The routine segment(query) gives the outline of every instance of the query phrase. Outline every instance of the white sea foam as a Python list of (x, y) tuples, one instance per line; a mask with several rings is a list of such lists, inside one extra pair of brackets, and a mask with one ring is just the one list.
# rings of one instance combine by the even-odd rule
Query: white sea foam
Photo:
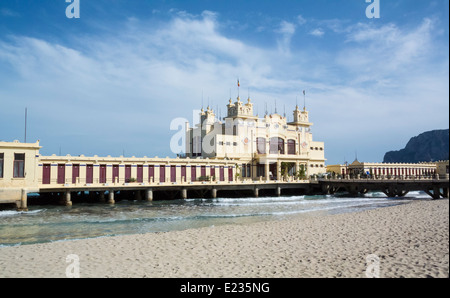
[(20, 211), (8, 210), (0, 211), (0, 217), (12, 216), (24, 214), (28, 214), (29, 215), (39, 213), (45, 210), (46, 209), (37, 209), (39, 210), (25, 211)]

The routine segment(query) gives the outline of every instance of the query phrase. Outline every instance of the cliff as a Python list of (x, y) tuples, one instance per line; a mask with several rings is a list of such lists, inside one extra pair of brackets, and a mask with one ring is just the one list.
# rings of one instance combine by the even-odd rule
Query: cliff
[(426, 162), (442, 160), (449, 160), (449, 128), (444, 130), (436, 130), (425, 132), (417, 136), (410, 139), (405, 148), (397, 151), (390, 151), (385, 154), (383, 162), (387, 163), (400, 162), (409, 163)]

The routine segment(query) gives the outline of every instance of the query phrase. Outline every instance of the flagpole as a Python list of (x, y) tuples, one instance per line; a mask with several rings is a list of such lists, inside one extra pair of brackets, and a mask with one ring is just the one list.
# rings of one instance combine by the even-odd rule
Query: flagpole
[(305, 90), (303, 90), (304, 100), (304, 110), (306, 110), (306, 94)]
[(238, 98), (240, 98), (240, 84), (239, 77), (237, 81), (238, 89)]
[(27, 141), (27, 106), (25, 109), (25, 130), (24, 139), (24, 143), (28, 142)]

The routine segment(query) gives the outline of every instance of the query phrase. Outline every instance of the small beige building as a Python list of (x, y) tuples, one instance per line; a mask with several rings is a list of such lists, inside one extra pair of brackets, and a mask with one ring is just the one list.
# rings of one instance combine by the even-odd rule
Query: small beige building
[[(26, 192), (35, 192), (39, 190), (39, 175), (37, 166), (39, 158), (39, 151), (41, 147), (38, 140), (36, 143), (21, 143), (16, 140), (12, 142), (0, 142), (0, 203), (16, 203), (19, 209), (26, 209)], [(20, 203), (24, 195), (25, 197), (25, 202)]]
[(437, 167), (437, 171), (440, 176), (442, 177), (448, 175), (449, 175), (449, 160), (445, 160), (447, 161), (437, 161), (436, 163)]

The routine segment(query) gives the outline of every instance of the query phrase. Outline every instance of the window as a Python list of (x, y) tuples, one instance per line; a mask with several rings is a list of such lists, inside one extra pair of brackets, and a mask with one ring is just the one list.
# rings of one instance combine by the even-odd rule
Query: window
[(278, 138), (274, 137), (276, 138), (271, 138), (269, 142), (269, 153), (271, 154), (275, 154), (279, 152), (277, 151), (278, 145)]
[(266, 154), (266, 150), (265, 145), (266, 147), (266, 142), (265, 138), (262, 138), (258, 137), (257, 140), (257, 150), (258, 154)]
[(3, 178), (3, 174), (4, 160), (4, 153), (0, 153), (0, 178)]
[(270, 139), (270, 154), (278, 154), (278, 152), (281, 154), (285, 154), (284, 145), (284, 141), (282, 138), (276, 137), (274, 137)]
[(287, 143), (288, 143), (288, 154), (291, 155), (295, 155), (295, 140), (291, 139), (289, 139)]
[(202, 154), (202, 140), (200, 136), (196, 136), (193, 138), (193, 142), (192, 147), (193, 145), (192, 152), (192, 156), (194, 157), (203, 155)]
[(13, 177), (16, 178), (24, 178), (25, 176), (24, 168), (25, 158), (25, 154), (23, 153), (15, 153), (14, 156), (14, 164)]
[(278, 150), (280, 153), (281, 154), (285, 154), (284, 144), (284, 140), (282, 138), (278, 138)]

